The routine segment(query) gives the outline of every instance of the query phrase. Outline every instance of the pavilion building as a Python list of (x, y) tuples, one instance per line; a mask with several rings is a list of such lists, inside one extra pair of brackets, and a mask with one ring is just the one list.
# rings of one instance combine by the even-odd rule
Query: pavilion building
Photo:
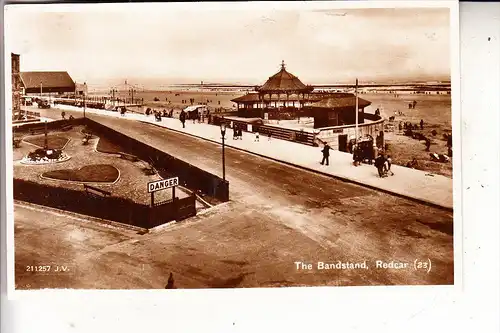
[[(273, 75), (261, 86), (256, 87), (255, 91), (231, 100), (237, 105), (237, 116), (229, 120), (244, 123), (254, 121), (256, 117), (261, 119), (260, 130), (268, 131), (287, 140), (297, 141), (315, 145), (328, 142), (333, 149), (348, 151), (349, 144), (354, 138), (372, 137), (379, 147), (383, 147), (384, 139), (383, 131), (384, 125), (384, 119), (375, 114), (365, 113), (365, 108), (371, 105), (370, 101), (358, 97), (352, 93), (316, 91), (313, 86), (304, 84), (299, 78), (286, 70), (285, 63), (282, 62), (280, 71)], [(296, 127), (287, 128), (285, 122), (278, 125), (268, 121), (273, 119), (282, 120), (299, 118), (300, 123), (300, 117), (310, 117), (314, 118), (313, 128), (302, 128), (297, 132)], [(307, 140), (298, 140), (307, 136)], [(251, 118), (245, 122), (245, 118)]]
[[(237, 116), (248, 118), (259, 117), (265, 119), (287, 119), (301, 117), (314, 117), (314, 128), (317, 128), (355, 124), (356, 95), (349, 93), (315, 92), (313, 86), (304, 84), (299, 78), (286, 70), (284, 60), (282, 62), (280, 71), (269, 78), (262, 86), (256, 87), (254, 92), (236, 98), (231, 101), (237, 104)], [(370, 101), (358, 98), (358, 123), (364, 123), (364, 108), (370, 105)]]
[(25, 94), (50, 94), (54, 93), (58, 94), (67, 93), (74, 93), (76, 88), (75, 83), (68, 73), (64, 71), (43, 71), (39, 72), (21, 72), (20, 74), (22, 86)]
[(243, 117), (259, 117), (263, 118), (270, 116), (271, 119), (277, 117), (279, 112), (284, 112), (297, 111), (312, 103), (321, 100), (320, 96), (312, 94), (314, 89), (313, 86), (306, 85), (296, 76), (287, 71), (283, 60), (280, 71), (273, 75), (261, 86), (255, 88), (255, 92), (238, 97), (231, 101), (237, 104), (238, 114)]

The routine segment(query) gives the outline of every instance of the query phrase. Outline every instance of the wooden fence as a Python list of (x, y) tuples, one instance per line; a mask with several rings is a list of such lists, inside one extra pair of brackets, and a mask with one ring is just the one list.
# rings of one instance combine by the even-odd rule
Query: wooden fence
[[(257, 132), (264, 136), (269, 136), (269, 134), (273, 138), (297, 142), (304, 144), (313, 146), (317, 146), (315, 139), (314, 133), (309, 132), (278, 127), (261, 124), (257, 122), (251, 123), (252, 127), (252, 132)], [(212, 124), (218, 126), (224, 121), (228, 127), (237, 128), (243, 131), (247, 131), (249, 123), (251, 122), (223, 118), (218, 116), (213, 116), (208, 122)]]
[(57, 187), (19, 179), (13, 179), (14, 199), (74, 212), (95, 217), (109, 220), (144, 228), (150, 228), (175, 220), (181, 220), (196, 215), (196, 199), (194, 195), (184, 198), (171, 200), (152, 206), (137, 203), (129, 199), (113, 196), (112, 192), (108, 195), (102, 195), (97, 191), (86, 191), (82, 186), (82, 190), (71, 189), (62, 187)]

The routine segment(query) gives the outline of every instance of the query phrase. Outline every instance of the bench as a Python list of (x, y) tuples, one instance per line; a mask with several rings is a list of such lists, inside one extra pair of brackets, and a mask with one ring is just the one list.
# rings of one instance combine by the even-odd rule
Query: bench
[(61, 126), (61, 131), (68, 131), (72, 129), (74, 127), (70, 124), (66, 125), (65, 124), (62, 128)]
[(82, 140), (83, 145), (87, 145), (88, 144), (90, 139), (92, 138), (92, 134), (88, 133), (86, 133), (85, 135), (84, 133), (84, 138)]
[(111, 192), (104, 190), (85, 184), (84, 185), (84, 189), (87, 193), (95, 195), (94, 191), (95, 192), (96, 192), (102, 196), (111, 196)]
[(139, 158), (137, 156), (121, 152), (118, 154), (120, 154), (120, 158), (134, 162), (140, 161), (139, 160)]

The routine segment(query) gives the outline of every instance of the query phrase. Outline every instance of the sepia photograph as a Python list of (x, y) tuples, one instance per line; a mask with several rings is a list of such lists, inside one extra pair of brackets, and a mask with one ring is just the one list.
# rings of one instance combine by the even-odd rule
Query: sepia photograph
[(460, 199), (454, 194), (462, 167), (453, 150), (460, 154), (460, 132), (451, 125), (460, 123), (458, 50), (454, 46), (459, 27), (456, 7), (445, 1), (418, 5), (357, 2), (313, 2), (303, 5), (269, 3), (261, 6), (231, 3), (203, 4), (161, 4), (9, 5), (5, 7), (6, 108), (7, 175), (12, 182), (10, 206), (12, 286), (16, 290), (63, 289), (165, 289), (456, 285), (456, 264), (457, 215)]

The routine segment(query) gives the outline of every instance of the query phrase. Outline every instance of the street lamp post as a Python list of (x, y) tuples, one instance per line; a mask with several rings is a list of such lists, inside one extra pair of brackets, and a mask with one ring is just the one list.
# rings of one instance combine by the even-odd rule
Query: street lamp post
[(220, 126), (222, 143), (222, 159), (223, 177), (224, 182), (225, 180), (225, 141), (226, 125), (224, 121)]

